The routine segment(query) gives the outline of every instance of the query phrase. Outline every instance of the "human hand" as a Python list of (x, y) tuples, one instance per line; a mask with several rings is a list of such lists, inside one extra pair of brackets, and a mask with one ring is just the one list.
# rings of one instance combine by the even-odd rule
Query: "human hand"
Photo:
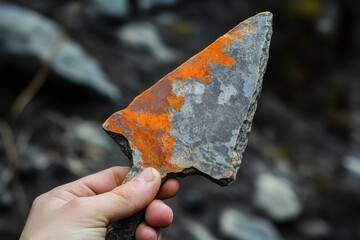
[(70, 183), (58, 187), (36, 198), (30, 211), (28, 219), (21, 235), (20, 240), (24, 240), (35, 239), (39, 240), (46, 239), (70, 239), (74, 240), (87, 239), (92, 240), (105, 239), (107, 225), (114, 221), (126, 218), (146, 208), (145, 217), (145, 222), (139, 225), (135, 235), (137, 240), (156, 240), (161, 238), (161, 233), (160, 228), (166, 227), (171, 224), (173, 217), (173, 213), (170, 207), (158, 199), (166, 199), (175, 195), (179, 187), (177, 180), (173, 179), (168, 179), (160, 188), (161, 182), (161, 178), (158, 172), (152, 168), (148, 168), (132, 180), (122, 185), (121, 184), (129, 170), (127, 167), (113, 167)]

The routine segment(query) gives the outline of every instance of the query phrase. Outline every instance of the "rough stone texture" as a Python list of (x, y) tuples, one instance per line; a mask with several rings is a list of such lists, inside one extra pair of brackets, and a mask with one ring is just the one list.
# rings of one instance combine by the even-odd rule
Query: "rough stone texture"
[[(268, 58), (268, 54), (272, 29), (272, 14), (268, 12), (263, 12), (241, 23), (201, 52), (190, 59), (140, 95), (124, 110), (114, 113), (103, 125), (104, 129), (112, 136), (132, 162), (132, 169), (128, 175), (126, 181), (131, 180), (142, 168), (153, 167), (158, 170), (164, 179), (168, 176), (185, 176), (191, 174), (202, 174), (221, 185), (225, 186), (233, 182), (241, 162), (241, 158), (247, 143), (247, 138), (255, 111)], [(141, 223), (143, 212), (130, 218), (111, 224), (108, 229), (106, 240), (123, 239), (134, 239), (136, 226)]]
[(139, 96), (125, 109), (115, 113), (104, 123), (103, 127), (117, 142), (132, 161), (133, 173), (150, 166), (158, 169), (164, 178), (168, 175), (180, 176), (190, 174), (202, 174), (222, 185), (227, 185), (234, 181), (241, 161), (241, 157), (247, 143), (247, 138), (256, 107), (266, 66), (272, 29), (272, 14), (265, 11), (241, 23), (201, 52), (193, 57)]

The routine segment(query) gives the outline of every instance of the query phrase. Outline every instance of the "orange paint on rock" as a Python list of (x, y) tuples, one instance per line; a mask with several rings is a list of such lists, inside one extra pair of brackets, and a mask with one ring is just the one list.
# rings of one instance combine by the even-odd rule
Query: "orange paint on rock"
[(162, 172), (173, 172), (182, 171), (178, 167), (170, 164), (164, 164), (169, 162), (173, 152), (173, 147), (175, 143), (175, 138), (169, 135), (172, 125), (170, 120), (171, 114), (169, 113), (155, 114), (134, 112), (128, 109), (124, 109), (117, 117), (117, 121), (123, 125), (117, 130), (117, 133), (121, 134), (129, 140), (131, 144), (141, 152), (142, 161), (140, 164), (144, 167), (153, 167)]
[(167, 97), (167, 101), (168, 101), (170, 106), (168, 107), (174, 110), (176, 112), (180, 111), (181, 107), (185, 104), (185, 97), (181, 95), (179, 96), (174, 95), (176, 94), (171, 94), (171, 95)]
[(243, 22), (236, 27), (229, 31), (227, 35), (229, 35), (233, 38), (239, 40), (244, 36), (251, 34), (255, 34), (258, 32), (258, 28), (253, 24), (245, 21), (246, 22)]
[[(213, 43), (201, 52), (193, 57), (171, 73), (166, 76), (152, 87), (141, 94), (130, 104), (128, 108), (110, 117), (107, 122), (113, 122), (107, 125), (107, 130), (124, 135), (129, 141), (133, 148), (138, 149), (141, 153), (142, 161), (140, 164), (144, 167), (153, 167), (162, 172), (178, 172), (183, 169), (170, 163), (171, 158), (173, 154), (176, 139), (169, 134), (172, 129), (171, 114), (171, 110), (176, 112), (180, 111), (185, 102), (185, 98), (182, 94), (176, 95), (173, 91), (173, 84), (178, 83), (183, 83), (187, 80), (199, 81), (204, 84), (211, 84), (211, 67), (218, 65), (230, 67), (235, 65), (236, 61), (224, 52), (241, 36), (233, 36), (230, 34), (226, 34)], [(119, 122), (122, 126), (116, 126)]]
[(126, 108), (132, 111), (140, 113), (163, 114), (169, 106), (168, 97), (174, 95), (172, 89), (172, 85), (170, 82), (161, 80), (152, 87), (143, 92), (143, 93), (134, 99), (133, 102)]
[(116, 133), (120, 133), (122, 130), (122, 128), (117, 124), (116, 119), (118, 118), (117, 116), (119, 115), (118, 112), (116, 112), (104, 122), (103, 127), (105, 130), (111, 132)]
[(165, 77), (164, 80), (168, 79), (171, 81), (179, 81), (183, 82), (187, 80), (196, 80), (201, 82), (205, 84), (211, 84), (211, 67), (218, 65), (221, 65), (229, 67), (234, 66), (236, 62), (233, 58), (229, 57), (227, 53), (223, 50), (229, 48), (235, 40), (235, 38), (228, 34), (223, 36), (209, 46), (201, 52), (193, 57), (182, 65), (177, 69)]

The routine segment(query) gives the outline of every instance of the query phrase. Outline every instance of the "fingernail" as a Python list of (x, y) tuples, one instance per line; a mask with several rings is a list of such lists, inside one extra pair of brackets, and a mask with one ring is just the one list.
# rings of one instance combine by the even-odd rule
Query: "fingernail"
[(136, 179), (147, 182), (150, 182), (154, 180), (154, 174), (152, 168), (146, 168), (145, 170), (138, 175)]

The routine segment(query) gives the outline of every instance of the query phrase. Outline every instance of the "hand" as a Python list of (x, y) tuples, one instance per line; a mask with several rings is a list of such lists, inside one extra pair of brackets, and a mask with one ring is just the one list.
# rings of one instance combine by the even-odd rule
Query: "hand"
[(127, 167), (113, 167), (98, 173), (83, 178), (68, 184), (60, 186), (36, 198), (33, 204), (27, 222), (19, 240), (24, 240), (35, 239), (39, 240), (48, 239), (70, 239), (74, 240), (87, 239), (92, 240), (105, 239), (107, 225), (112, 222), (126, 218), (146, 208), (145, 217), (145, 222), (138, 227), (135, 234), (137, 240), (156, 240), (161, 238), (160, 228), (166, 227), (171, 224), (173, 217), (173, 213), (170, 207), (161, 201), (154, 198), (166, 199), (175, 195), (179, 187), (178, 182), (174, 179), (167, 180), (160, 189), (161, 181), (159, 173), (152, 168), (148, 168), (132, 180), (122, 185), (121, 184), (129, 170)]

